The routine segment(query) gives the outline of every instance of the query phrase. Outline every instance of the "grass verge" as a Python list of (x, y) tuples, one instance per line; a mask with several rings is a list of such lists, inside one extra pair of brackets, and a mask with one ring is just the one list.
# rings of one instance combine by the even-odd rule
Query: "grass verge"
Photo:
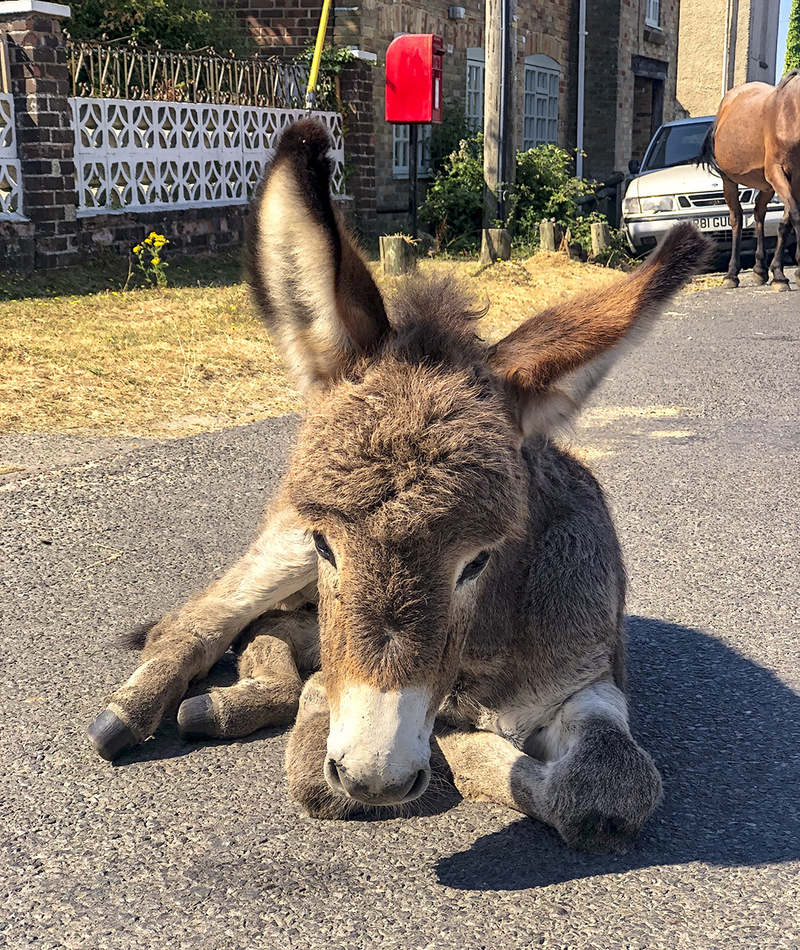
[[(178, 436), (236, 425), (298, 409), (302, 399), (286, 375), (282, 359), (258, 321), (234, 259), (198, 259), (170, 263), (170, 289), (121, 291), (124, 276), (95, 267), (61, 274), (44, 274), (31, 279), (0, 277), (0, 432), (61, 432), (116, 436)], [(513, 261), (482, 269), (475, 263), (422, 261), (419, 271), (455, 270), (490, 307), (478, 330), (488, 339), (497, 339), (536, 310), (586, 289), (608, 285), (622, 276), (616, 271), (570, 261), (564, 255), (539, 254), (526, 261)], [(391, 293), (395, 281), (377, 277), (384, 291)]]

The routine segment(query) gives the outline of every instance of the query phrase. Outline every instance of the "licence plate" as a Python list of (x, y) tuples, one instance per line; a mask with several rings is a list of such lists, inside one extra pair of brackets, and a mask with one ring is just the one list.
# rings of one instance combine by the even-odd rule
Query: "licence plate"
[[(708, 231), (731, 230), (731, 221), (729, 215), (719, 215), (715, 216), (708, 216), (696, 218), (695, 222), (698, 228), (703, 231)], [(754, 226), (754, 219), (753, 215), (744, 215), (743, 228), (749, 228)]]

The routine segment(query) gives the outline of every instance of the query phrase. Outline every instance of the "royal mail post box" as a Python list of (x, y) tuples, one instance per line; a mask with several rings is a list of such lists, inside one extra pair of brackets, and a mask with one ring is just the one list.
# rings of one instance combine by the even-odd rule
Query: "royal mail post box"
[(444, 52), (442, 37), (431, 34), (408, 34), (395, 38), (388, 48), (386, 56), (386, 80), (385, 113), (387, 123), (440, 123), (442, 119), (442, 59)]

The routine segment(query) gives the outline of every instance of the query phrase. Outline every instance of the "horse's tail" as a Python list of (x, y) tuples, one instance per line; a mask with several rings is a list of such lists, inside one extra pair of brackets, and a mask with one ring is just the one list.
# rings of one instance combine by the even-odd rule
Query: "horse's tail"
[(782, 89), (793, 79), (800, 76), (800, 69), (794, 69), (784, 75), (780, 81), (777, 87), (778, 91)]
[(699, 154), (695, 162), (696, 165), (704, 166), (722, 176), (723, 174), (717, 162), (715, 154), (715, 148), (716, 118), (708, 130)]

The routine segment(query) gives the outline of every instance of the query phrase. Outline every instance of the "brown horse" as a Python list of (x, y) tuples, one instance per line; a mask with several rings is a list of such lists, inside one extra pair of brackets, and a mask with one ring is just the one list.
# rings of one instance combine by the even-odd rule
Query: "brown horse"
[(732, 289), (739, 286), (740, 250), (743, 213), (738, 193), (738, 185), (759, 190), (754, 212), (757, 240), (757, 249), (753, 272), (758, 284), (767, 281), (764, 242), (764, 220), (768, 204), (777, 192), (786, 208), (779, 229), (778, 240), (771, 267), (773, 290), (784, 291), (790, 288), (783, 269), (783, 254), (791, 226), (797, 239), (796, 261), (799, 266), (795, 276), (800, 282), (800, 69), (785, 75), (777, 87), (759, 82), (746, 83), (730, 90), (723, 98), (716, 118), (704, 142), (699, 161), (718, 172), (722, 178), (725, 198), (731, 214), (733, 244), (730, 265), (722, 286)]

